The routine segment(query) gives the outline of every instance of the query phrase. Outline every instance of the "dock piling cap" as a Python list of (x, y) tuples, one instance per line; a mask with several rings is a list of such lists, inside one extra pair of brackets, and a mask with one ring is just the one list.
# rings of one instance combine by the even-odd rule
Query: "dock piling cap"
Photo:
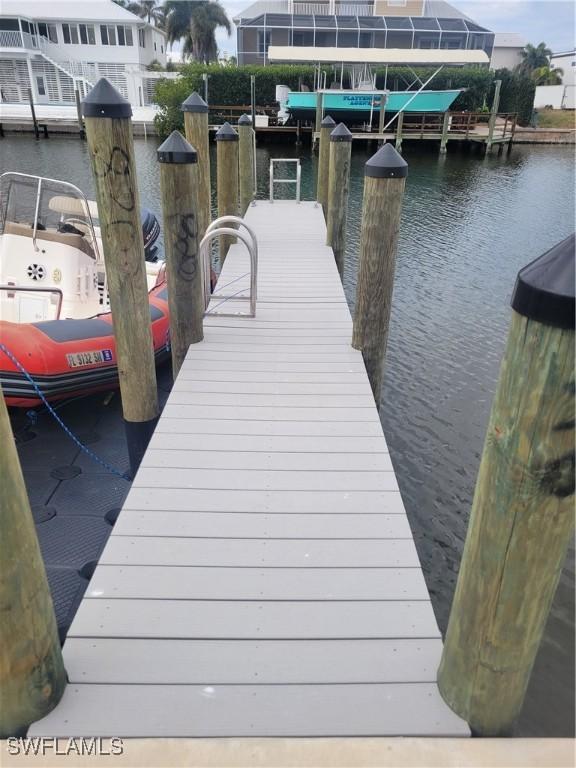
[(186, 140), (179, 131), (174, 130), (171, 134), (162, 144), (157, 151), (157, 158), (159, 163), (182, 164), (190, 164), (197, 163), (197, 150), (189, 143)]
[(185, 112), (200, 113), (207, 113), (210, 109), (204, 100), (197, 92), (193, 92), (181, 105), (181, 111)]
[(116, 118), (130, 118), (132, 115), (132, 110), (130, 105), (112, 85), (106, 78), (101, 78), (82, 101), (82, 116), (87, 117)]
[(320, 126), (325, 128), (328, 127), (332, 128), (333, 127), (337, 125), (331, 116), (327, 115), (322, 121)]
[(408, 164), (395, 149), (392, 144), (386, 143), (365, 163), (365, 177), (380, 178), (405, 178), (408, 174)]
[(218, 130), (215, 136), (215, 141), (238, 141), (239, 137), (238, 134), (231, 125), (226, 121)]
[(351, 142), (353, 138), (352, 134), (344, 123), (339, 123), (335, 129), (331, 132), (330, 137), (330, 142)]
[(238, 123), (238, 125), (245, 126), (251, 126), (252, 122), (251, 118), (248, 114), (244, 114), (239, 118)]
[(568, 330), (575, 330), (575, 261), (576, 235), (572, 234), (568, 237), (519, 271), (511, 302), (512, 308), (519, 314), (537, 322)]

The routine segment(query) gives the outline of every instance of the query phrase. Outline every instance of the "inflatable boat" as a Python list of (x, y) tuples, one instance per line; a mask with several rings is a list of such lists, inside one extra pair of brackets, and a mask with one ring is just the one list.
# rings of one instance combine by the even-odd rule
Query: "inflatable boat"
[[(77, 187), (65, 182), (17, 173), (5, 173), (0, 178), (0, 380), (8, 406), (31, 407), (41, 402), (31, 378), (49, 401), (115, 388), (118, 384), (116, 353), (96, 203), (87, 200)], [(169, 357), (169, 316), (164, 262), (159, 261), (155, 245), (160, 229), (157, 218), (149, 211), (142, 211), (142, 220), (151, 326), (156, 360), (160, 362)], [(13, 362), (18, 360), (30, 378)]]

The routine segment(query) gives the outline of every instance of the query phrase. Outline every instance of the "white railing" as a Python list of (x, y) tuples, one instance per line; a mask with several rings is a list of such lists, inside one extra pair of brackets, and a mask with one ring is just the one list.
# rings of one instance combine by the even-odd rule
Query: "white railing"
[(333, 2), (302, 3), (298, 2), (293, 2), (293, 14), (316, 15), (334, 15), (334, 6)]
[(336, 14), (346, 16), (372, 16), (374, 12), (374, 8), (373, 4), (359, 3), (336, 3)]
[(356, 16), (372, 16), (374, 12), (374, 7), (373, 3), (357, 3), (352, 0), (351, 2), (338, 2), (338, 0), (325, 0), (325, 2), (317, 2), (313, 3), (296, 1), (291, 4), (291, 12), (295, 14), (316, 15), (333, 15)]
[(23, 48), (23, 40), (20, 31), (0, 31), (0, 47), (19, 48)]

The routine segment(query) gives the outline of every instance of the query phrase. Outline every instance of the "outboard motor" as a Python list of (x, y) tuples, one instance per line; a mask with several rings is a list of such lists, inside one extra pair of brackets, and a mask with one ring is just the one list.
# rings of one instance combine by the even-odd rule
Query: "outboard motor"
[(154, 213), (148, 209), (142, 207), (141, 214), (141, 219), (144, 243), (145, 255), (146, 261), (155, 262), (158, 260), (158, 248), (154, 245), (160, 233), (160, 225)]

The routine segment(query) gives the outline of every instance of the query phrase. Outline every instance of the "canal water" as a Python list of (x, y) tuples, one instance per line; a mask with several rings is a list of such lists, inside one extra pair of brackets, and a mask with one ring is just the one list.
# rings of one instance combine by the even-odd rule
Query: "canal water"
[[(479, 152), (450, 145), (448, 155), (438, 156), (437, 148), (405, 145), (404, 153), (409, 169), (401, 228), (381, 412), (383, 425), (439, 624), (444, 632), (456, 579), (486, 426), (510, 319), (510, 299), (518, 269), (568, 235), (574, 227), (574, 153), (569, 146), (525, 146), (514, 148), (510, 155), (482, 156)], [(574, 551), (572, 547), (560, 583), (516, 735), (571, 736), (574, 731)], [(74, 138), (53, 138), (36, 142), (28, 136), (0, 139), (0, 168), (71, 180), (90, 196), (94, 195), (86, 144)], [(373, 150), (355, 148), (353, 153), (344, 285), (351, 309), (354, 305), (364, 164)], [(313, 199), (316, 160), (308, 147), (270, 144), (258, 148), (259, 197), (268, 197), (268, 166), (270, 157), (302, 157), (302, 199)], [(157, 140), (135, 141), (141, 203), (161, 216), (158, 171), (155, 154)], [(284, 183), (276, 188), (279, 196), (291, 196), (295, 188)]]

